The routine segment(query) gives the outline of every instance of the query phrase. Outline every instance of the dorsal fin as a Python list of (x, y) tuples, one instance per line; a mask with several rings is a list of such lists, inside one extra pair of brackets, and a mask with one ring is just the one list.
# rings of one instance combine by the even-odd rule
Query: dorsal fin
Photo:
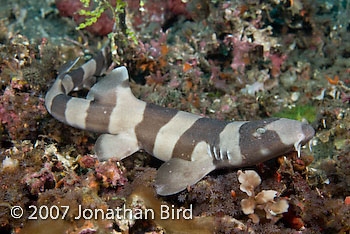
[(115, 100), (113, 100), (117, 95), (118, 90), (126, 89), (130, 89), (128, 80), (129, 80), (128, 72), (126, 68), (123, 66), (117, 68), (113, 70), (107, 75), (93, 86), (89, 92), (86, 98), (89, 100), (93, 100), (97, 102), (104, 103), (115, 103)]

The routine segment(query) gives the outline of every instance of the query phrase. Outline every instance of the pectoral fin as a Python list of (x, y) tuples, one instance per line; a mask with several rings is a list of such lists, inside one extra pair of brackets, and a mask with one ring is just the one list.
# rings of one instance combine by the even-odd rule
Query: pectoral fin
[(156, 180), (156, 188), (157, 194), (164, 196), (174, 194), (183, 190), (188, 186), (193, 185), (210, 172), (215, 169), (215, 165), (211, 162), (213, 161), (208, 159), (207, 158), (199, 161), (189, 161), (178, 158), (173, 158), (163, 164), (158, 170)]
[(136, 137), (132, 134), (125, 132), (122, 133), (117, 135), (107, 134), (102, 134), (97, 140), (95, 146), (95, 151), (100, 161), (101, 160), (106, 160), (110, 158), (116, 158), (120, 160), (134, 153), (139, 150), (138, 142), (137, 141)]

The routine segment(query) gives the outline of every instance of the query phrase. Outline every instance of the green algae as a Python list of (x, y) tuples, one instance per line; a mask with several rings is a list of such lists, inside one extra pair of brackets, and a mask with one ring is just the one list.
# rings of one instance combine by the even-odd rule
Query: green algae
[(286, 118), (293, 119), (301, 121), (304, 119), (305, 119), (310, 123), (314, 122), (316, 119), (316, 109), (314, 106), (310, 105), (297, 105), (296, 107), (290, 108), (283, 109), (283, 110), (273, 115), (275, 117)]

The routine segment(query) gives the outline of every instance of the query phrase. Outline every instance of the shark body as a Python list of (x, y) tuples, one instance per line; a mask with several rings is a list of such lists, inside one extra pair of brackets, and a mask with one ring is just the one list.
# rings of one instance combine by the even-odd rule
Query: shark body
[[(156, 190), (159, 195), (169, 195), (174, 194), (197, 182), (207, 174), (215, 169), (225, 167), (242, 167), (256, 164), (294, 150), (300, 151), (300, 146), (306, 144), (314, 136), (314, 130), (310, 125), (294, 120), (282, 118), (271, 118), (263, 120), (249, 121), (235, 121), (231, 122), (207, 118), (186, 112), (166, 108), (139, 100), (133, 95), (129, 86), (128, 70), (124, 67), (117, 67), (96, 84), (96, 76), (102, 75), (111, 64), (110, 54), (107, 47), (94, 58), (75, 70), (67, 69), (59, 74), (53, 85), (47, 93), (45, 99), (45, 105), (50, 114), (60, 121), (74, 127), (102, 133), (96, 141), (95, 151), (100, 161), (112, 158), (122, 159), (140, 150), (144, 150), (161, 160), (166, 162), (158, 169), (156, 180)], [(84, 88), (90, 89), (86, 98), (70, 97), (69, 92)]]

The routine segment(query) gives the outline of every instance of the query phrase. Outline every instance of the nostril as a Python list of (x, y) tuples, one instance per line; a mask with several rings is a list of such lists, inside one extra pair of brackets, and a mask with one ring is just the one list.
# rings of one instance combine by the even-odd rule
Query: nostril
[(315, 131), (311, 125), (307, 124), (303, 124), (302, 126), (302, 130), (305, 136), (305, 138), (309, 140), (310, 139), (314, 136), (315, 132)]

